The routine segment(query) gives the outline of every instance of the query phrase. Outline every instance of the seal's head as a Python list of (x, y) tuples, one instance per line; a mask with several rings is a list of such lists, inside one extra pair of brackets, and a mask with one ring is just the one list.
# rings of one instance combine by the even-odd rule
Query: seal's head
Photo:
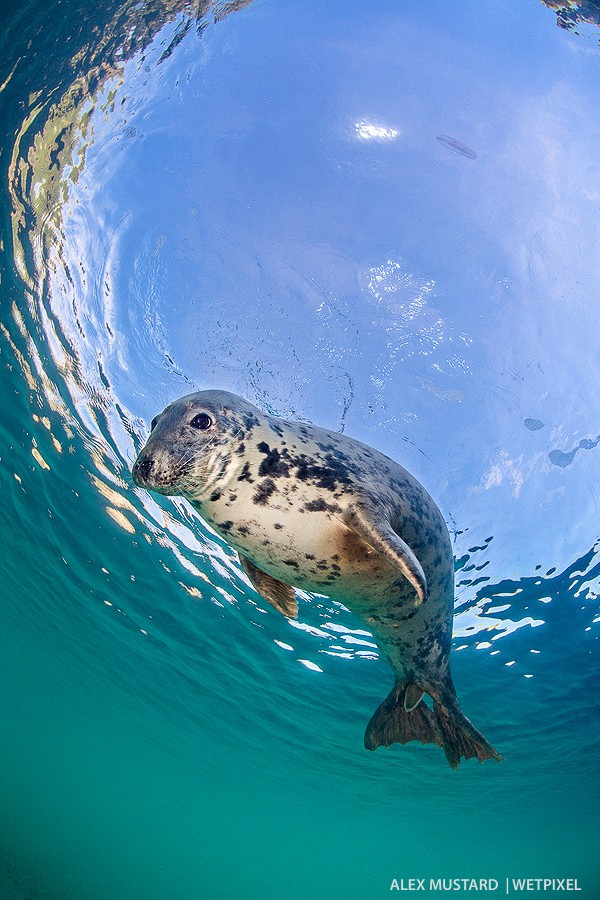
[(249, 421), (258, 410), (235, 395), (222, 391), (205, 391), (184, 396), (170, 404), (152, 420), (149, 438), (137, 457), (132, 470), (133, 481), (138, 486), (161, 494), (189, 496), (198, 499), (220, 479), (225, 475), (231, 456), (233, 440), (248, 427)]

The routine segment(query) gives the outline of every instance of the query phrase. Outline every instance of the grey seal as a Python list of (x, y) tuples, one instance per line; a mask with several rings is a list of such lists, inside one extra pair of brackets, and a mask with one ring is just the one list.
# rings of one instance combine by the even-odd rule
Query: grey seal
[(293, 587), (323, 594), (341, 602), (365, 622), (395, 674), (394, 687), (367, 724), (364, 741), (367, 750), (413, 740), (443, 746), (449, 764), (456, 769), (461, 758), (503, 759), (461, 711), (451, 676), (450, 659), (454, 597), (454, 567), (449, 535), (442, 514), (425, 488), (397, 462), (353, 438), (308, 424), (284, 420), (265, 413), (235, 394), (214, 389), (186, 395), (168, 405), (152, 422), (150, 434), (131, 471), (136, 485), (161, 494), (184, 496), (208, 524), (238, 552), (243, 569), (259, 594), (285, 616), (296, 617), (299, 611)]

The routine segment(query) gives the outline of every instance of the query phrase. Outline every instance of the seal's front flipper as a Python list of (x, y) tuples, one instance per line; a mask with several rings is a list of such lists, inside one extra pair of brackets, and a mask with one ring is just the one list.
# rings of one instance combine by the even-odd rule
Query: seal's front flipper
[(282, 614), (290, 618), (298, 618), (298, 605), (292, 587), (281, 582), (264, 572), (256, 566), (245, 556), (239, 554), (241, 565), (252, 584), (258, 593)]
[(365, 748), (374, 750), (381, 745), (388, 747), (395, 742), (405, 744), (414, 739), (424, 744), (432, 743), (442, 747), (442, 737), (433, 711), (419, 698), (412, 709), (406, 710), (406, 703), (413, 703), (419, 690), (422, 698), (423, 693), (417, 685), (404, 682), (397, 682), (387, 698), (382, 702), (373, 715), (367, 726), (364, 739)]
[(408, 580), (414, 587), (421, 603), (427, 595), (427, 581), (422, 567), (414, 553), (408, 545), (394, 530), (390, 522), (375, 511), (356, 506), (344, 513), (343, 520), (344, 524), (355, 531), (367, 544), (387, 558)]

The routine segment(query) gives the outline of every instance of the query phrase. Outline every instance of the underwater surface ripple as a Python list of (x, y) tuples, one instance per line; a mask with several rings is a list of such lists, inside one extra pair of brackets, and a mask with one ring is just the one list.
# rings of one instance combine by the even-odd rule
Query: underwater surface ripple
[[(0, 898), (378, 897), (395, 877), (579, 877), (586, 897), (597, 897), (598, 697), (600, 603), (598, 278), (600, 274), (598, 123), (600, 56), (597, 39), (556, 28), (543, 4), (465, 4), (449, 18), (442, 2), (417, 10), (351, 2), (309, 12), (299, 2), (104, 3), (100, 11), (74, 1), (14, 8), (2, 36), (3, 236), (1, 299), (3, 622), (0, 716), (3, 752), (0, 798)], [(502, 766), (467, 764), (449, 773), (437, 748), (411, 745), (368, 754), (362, 748), (364, 725), (391, 685), (391, 673), (368, 632), (340, 603), (301, 593), (299, 620), (290, 622), (266, 607), (241, 571), (237, 557), (183, 501), (153, 497), (132, 485), (130, 469), (155, 414), (178, 395), (211, 387), (233, 390), (270, 412), (347, 432), (390, 455), (416, 474), (440, 504), (453, 538), (457, 584), (453, 668), (462, 707), (505, 756)]]

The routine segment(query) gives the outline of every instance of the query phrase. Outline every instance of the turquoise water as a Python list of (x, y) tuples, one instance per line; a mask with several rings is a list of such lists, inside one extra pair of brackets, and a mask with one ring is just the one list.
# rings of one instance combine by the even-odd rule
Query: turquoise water
[[(3, 586), (0, 679), (0, 898), (373, 898), (389, 895), (393, 879), (494, 878), (505, 896), (507, 878), (577, 878), (581, 897), (600, 897), (598, 721), (600, 539), (598, 353), (600, 56), (598, 28), (589, 20), (567, 31), (542, 2), (430, 4), (255, 2), (196, 8), (179, 2), (85, 4), (66, 2), (7, 7), (1, 36), (2, 326), (0, 337)], [(369, 753), (361, 746), (366, 721), (391, 687), (391, 673), (362, 623), (327, 598), (302, 595), (296, 624), (267, 608), (244, 579), (235, 555), (183, 502), (152, 497), (133, 486), (129, 470), (154, 415), (180, 393), (215, 387), (236, 391), (271, 412), (344, 431), (391, 455), (417, 475), (440, 504), (454, 542), (457, 588), (453, 668), (462, 707), (506, 760), (449, 770), (439, 749), (412, 744)]]

